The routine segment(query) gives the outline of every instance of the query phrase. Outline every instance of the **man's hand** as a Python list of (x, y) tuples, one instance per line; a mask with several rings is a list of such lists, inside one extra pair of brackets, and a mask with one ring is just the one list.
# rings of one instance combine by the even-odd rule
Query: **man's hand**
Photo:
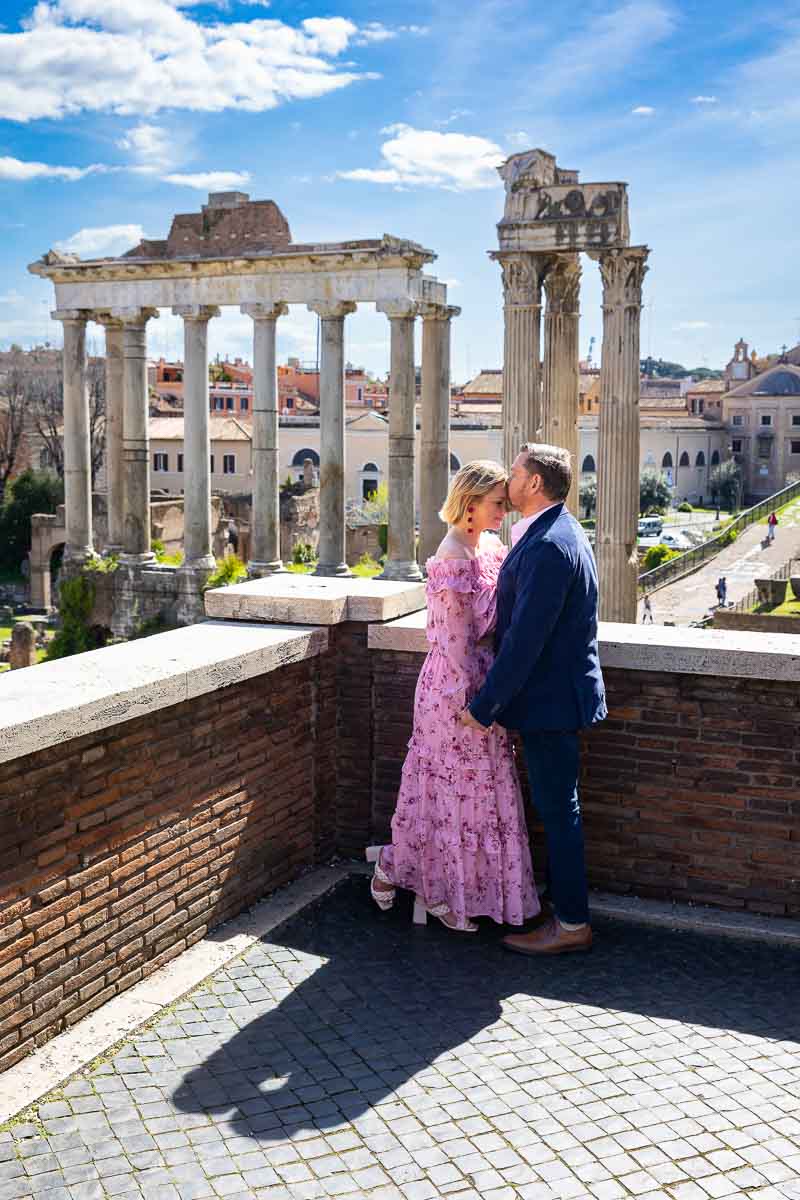
[(482, 733), (488, 732), (488, 728), (475, 719), (468, 709), (462, 711), (459, 719), (461, 724)]

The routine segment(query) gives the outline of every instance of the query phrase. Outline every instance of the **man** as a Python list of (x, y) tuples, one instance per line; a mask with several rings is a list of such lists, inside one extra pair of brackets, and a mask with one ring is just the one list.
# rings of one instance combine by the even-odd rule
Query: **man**
[(650, 624), (654, 623), (652, 605), (649, 594), (645, 593), (643, 601), (643, 609), (642, 624), (649, 622)]
[(775, 533), (778, 522), (777, 514), (773, 510), (770, 514), (767, 521), (768, 531), (768, 542), (771, 543), (775, 540)]
[(548, 876), (552, 913), (532, 932), (503, 939), (507, 949), (532, 956), (590, 949), (591, 944), (582, 824), (578, 795), (579, 759), (578, 730), (603, 719), (607, 713), (597, 645), (597, 576), (593, 554), (583, 529), (563, 505), (573, 479), (569, 452), (559, 447), (529, 443), (514, 460), (508, 486), (509, 502), (523, 516), (512, 529), (512, 548), (499, 573), (497, 599), (496, 658), (483, 686), (461, 718), (464, 724), (484, 729), (494, 722), (521, 732), (533, 799), (544, 826), (548, 857)]

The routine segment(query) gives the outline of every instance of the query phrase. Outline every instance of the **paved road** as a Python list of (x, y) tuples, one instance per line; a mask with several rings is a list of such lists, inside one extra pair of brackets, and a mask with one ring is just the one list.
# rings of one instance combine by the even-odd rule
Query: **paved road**
[(784, 1200), (800, 1195), (800, 961), (794, 949), (601, 921), (592, 955), (538, 962), (505, 954), (491, 923), (473, 937), (411, 926), (408, 904), (384, 918), (374, 911), (363, 876), (296, 917), (222, 970), (106, 1062), (85, 1072), (38, 1106), (31, 1120), (0, 1133), (0, 1198), (51, 1200), (239, 1198), (377, 1200), (549, 1200)]
[[(768, 576), (791, 558), (800, 555), (800, 501), (795, 501), (782, 516), (773, 545), (766, 543), (766, 525), (753, 525), (740, 534), (737, 540), (696, 572), (653, 593), (651, 600), (655, 624), (670, 621), (678, 625), (687, 625), (712, 611), (716, 604), (715, 586), (720, 576), (725, 575), (728, 585), (728, 604), (734, 603), (745, 596), (753, 587), (755, 579)], [(639, 621), (644, 610), (639, 602)]]

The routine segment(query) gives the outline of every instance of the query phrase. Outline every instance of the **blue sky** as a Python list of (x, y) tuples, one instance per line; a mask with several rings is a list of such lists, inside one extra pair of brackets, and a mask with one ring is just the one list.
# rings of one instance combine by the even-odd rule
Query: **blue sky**
[[(26, 266), (55, 244), (85, 255), (122, 252), (141, 236), (165, 236), (173, 212), (198, 210), (209, 190), (235, 186), (281, 205), (297, 241), (379, 236), (383, 231), (418, 240), (439, 254), (431, 270), (450, 283), (450, 298), (464, 310), (454, 326), (453, 379), (502, 363), (502, 316), (498, 268), (488, 260), (504, 196), (493, 163), (516, 150), (541, 145), (587, 180), (628, 181), (633, 240), (651, 245), (641, 350), (692, 364), (722, 365), (740, 335), (763, 353), (800, 340), (797, 252), (800, 181), (800, 2), (630, 0), (557, 6), (510, 0), (416, 2), (236, 0), (194, 5), (176, 0), (4, 0), (0, 38), (0, 344), (58, 339), (49, 286), (27, 274)], [(389, 365), (386, 319), (363, 307), (348, 322), (348, 358), (378, 372)], [(313, 355), (315, 319), (295, 307), (282, 324), (279, 353)], [(212, 326), (211, 351), (248, 354), (249, 320), (230, 311)], [(586, 262), (582, 300), (581, 351), (601, 332), (597, 267)], [(180, 322), (166, 313), (149, 327), (153, 353), (180, 352)]]

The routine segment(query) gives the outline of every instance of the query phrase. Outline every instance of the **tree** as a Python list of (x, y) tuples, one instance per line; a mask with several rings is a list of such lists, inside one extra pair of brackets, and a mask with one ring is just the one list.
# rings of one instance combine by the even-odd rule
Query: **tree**
[(709, 480), (713, 502), (733, 512), (740, 504), (742, 492), (742, 474), (738, 463), (732, 458), (719, 464), (712, 469)]
[[(61, 364), (55, 370), (42, 369), (32, 364), (24, 368), (26, 397), (36, 431), (48, 451), (50, 463), (59, 476), (63, 478), (63, 381)], [(103, 361), (93, 360), (88, 363), (86, 372), (89, 407), (90, 458), (93, 487), (103, 459), (105, 440), (105, 371)]]
[(0, 565), (7, 570), (17, 570), (31, 549), (31, 534), (30, 517), (36, 513), (53, 513), (63, 500), (63, 483), (49, 473), (26, 470), (9, 485), (4, 503), (0, 509)]
[(640, 513), (646, 513), (651, 510), (664, 510), (669, 506), (671, 498), (671, 491), (665, 479), (657, 472), (653, 470), (646, 470), (641, 473), (640, 480)]
[(590, 519), (596, 509), (597, 501), (597, 485), (596, 480), (592, 479), (585, 482), (580, 485), (579, 494), (579, 505), (584, 514), (585, 519)]
[(13, 474), (19, 460), (24, 431), (24, 417), (25, 413), (24, 400), (16, 368), (12, 368), (6, 376), (5, 396), (0, 399), (0, 505), (3, 500), (8, 482)]

